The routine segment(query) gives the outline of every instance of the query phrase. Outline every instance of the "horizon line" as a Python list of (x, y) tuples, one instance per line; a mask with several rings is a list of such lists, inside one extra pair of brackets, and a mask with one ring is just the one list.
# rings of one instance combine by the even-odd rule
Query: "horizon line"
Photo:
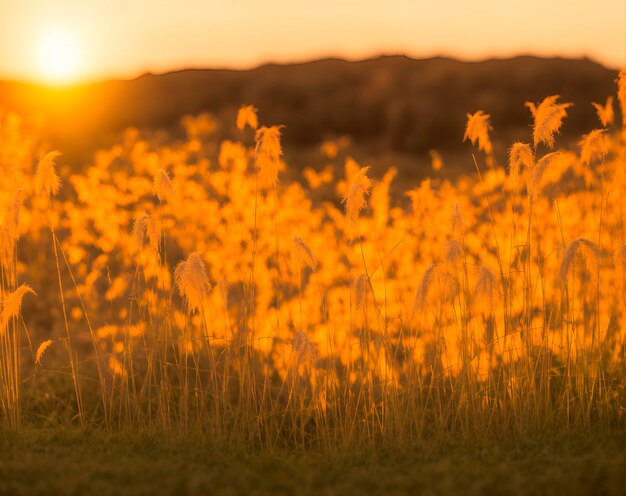
[(446, 60), (469, 64), (493, 61), (510, 61), (523, 58), (530, 58), (544, 60), (551, 60), (588, 61), (609, 70), (619, 71), (619, 66), (614, 66), (589, 55), (572, 56), (560, 55), (541, 55), (530, 52), (521, 52), (517, 54), (480, 57), (467, 57), (442, 53), (429, 56), (417, 56), (401, 52), (380, 52), (369, 56), (361, 57), (353, 57), (331, 54), (317, 57), (286, 60), (270, 60), (243, 66), (211, 65), (183, 64), (162, 70), (145, 68), (141, 70), (134, 76), (88, 77), (80, 78), (72, 82), (47, 82), (39, 80), (35, 77), (31, 78), (24, 78), (0, 75), (0, 82), (6, 84), (16, 84), (61, 90), (114, 82), (131, 82), (150, 76), (163, 76), (192, 71), (239, 72), (248, 72), (272, 66), (284, 67), (304, 65), (328, 61), (336, 61), (350, 63), (358, 63), (369, 62), (385, 58), (403, 58), (416, 62), (438, 60)]

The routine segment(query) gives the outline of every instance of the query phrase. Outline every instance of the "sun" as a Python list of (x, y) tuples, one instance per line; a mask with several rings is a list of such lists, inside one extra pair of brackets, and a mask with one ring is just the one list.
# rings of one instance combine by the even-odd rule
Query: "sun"
[(80, 52), (77, 40), (72, 33), (61, 29), (52, 29), (45, 32), (40, 40), (38, 48), (38, 56), (40, 76), (46, 81), (52, 83), (63, 84), (72, 82), (76, 78), (80, 60)]

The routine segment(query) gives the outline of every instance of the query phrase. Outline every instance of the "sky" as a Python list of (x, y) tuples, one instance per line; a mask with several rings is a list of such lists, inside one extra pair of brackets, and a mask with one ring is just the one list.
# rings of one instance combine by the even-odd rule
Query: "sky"
[(313, 1), (281, 0), (0, 0), (0, 78), (55, 82), (136, 77), (146, 72), (158, 73), (190, 67), (250, 68), (268, 62), (287, 63), (331, 56), (357, 60), (382, 54), (404, 54), (418, 58), (442, 55), (470, 60), (526, 54), (572, 57), (588, 56), (613, 68), (626, 65), (626, 0), (317, 0)]

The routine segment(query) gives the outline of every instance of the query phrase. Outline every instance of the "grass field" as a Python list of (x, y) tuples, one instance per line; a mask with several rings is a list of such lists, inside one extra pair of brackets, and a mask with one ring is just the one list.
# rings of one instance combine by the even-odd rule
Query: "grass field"
[[(59, 151), (51, 151), (17, 115), (0, 115), (0, 300), (0, 383), (1, 485), (4, 494), (150, 494), (154, 493), (291, 494), (495, 493), (512, 494), (614, 494), (625, 493), (626, 323), (626, 75), (623, 70), (617, 81), (622, 123), (616, 121), (612, 96), (594, 105), (598, 119), (575, 147), (557, 147), (559, 132), (573, 106), (555, 94), (535, 103), (528, 102), (530, 133), (511, 145), (508, 164), (498, 164), (494, 153), (490, 115), (480, 110), (466, 115), (467, 174), (447, 180), (441, 157), (433, 152), (432, 177), (408, 192), (392, 186), (398, 170), (391, 168), (378, 179), (329, 140), (319, 150), (329, 163), (323, 170), (303, 168), (304, 182), (289, 180), (281, 143), (282, 125), (261, 126), (256, 108), (243, 105), (231, 123), (218, 123), (209, 114), (184, 118), (185, 137), (145, 136), (130, 128), (112, 148), (98, 151), (83, 170), (66, 170)], [(233, 139), (216, 140), (217, 127), (232, 128)]]
[(432, 495), (464, 494), (541, 495), (617, 495), (626, 493), (626, 433), (593, 433), (554, 437), (538, 435), (524, 440), (461, 442), (451, 439), (425, 442), (410, 448), (363, 452), (299, 453), (295, 452), (245, 453), (223, 447), (217, 447), (201, 436), (188, 437), (149, 435), (126, 432), (107, 434), (100, 432), (82, 433), (70, 430), (29, 430), (5, 437), (0, 441), (0, 495), (15, 496), (36, 494), (59, 495), (77, 495), (82, 494), (142, 496), (151, 494), (194, 495), (381, 495), (425, 494)]

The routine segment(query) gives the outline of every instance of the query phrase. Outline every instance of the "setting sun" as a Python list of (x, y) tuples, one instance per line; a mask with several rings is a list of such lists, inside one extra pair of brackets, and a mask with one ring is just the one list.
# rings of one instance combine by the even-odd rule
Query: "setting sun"
[(76, 76), (80, 55), (77, 41), (71, 33), (56, 28), (45, 33), (39, 43), (38, 50), (39, 65), (41, 77), (47, 81), (57, 83), (66, 83), (72, 81)]

